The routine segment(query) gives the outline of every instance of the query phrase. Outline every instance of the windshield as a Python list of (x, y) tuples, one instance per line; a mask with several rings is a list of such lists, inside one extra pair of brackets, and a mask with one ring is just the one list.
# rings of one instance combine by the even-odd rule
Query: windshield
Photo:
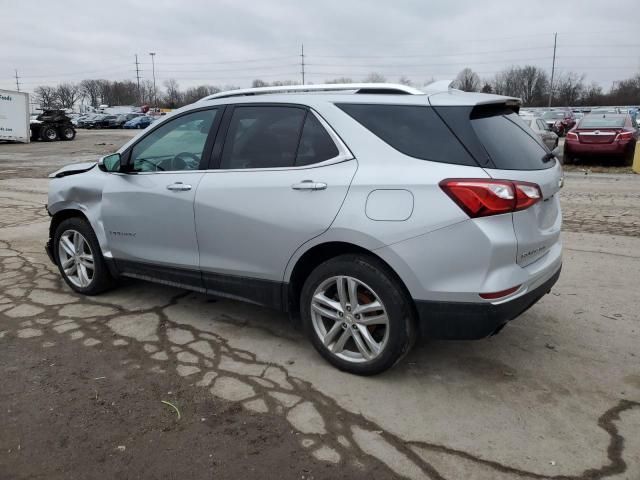
[(595, 117), (590, 115), (584, 118), (581, 122), (579, 128), (619, 128), (623, 127), (625, 122), (625, 118), (617, 116), (597, 116)]

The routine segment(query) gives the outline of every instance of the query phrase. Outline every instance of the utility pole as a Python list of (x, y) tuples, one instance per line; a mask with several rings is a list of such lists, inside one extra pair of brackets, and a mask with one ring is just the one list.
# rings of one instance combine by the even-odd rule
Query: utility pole
[(549, 99), (548, 106), (551, 107), (553, 94), (553, 86), (555, 70), (556, 53), (557, 41), (557, 33), (558, 32), (554, 33), (554, 41), (553, 58), (550, 85)]
[(15, 72), (16, 86), (18, 92), (20, 92), (20, 86), (18, 72), (16, 68)]
[(302, 44), (301, 47), (301, 56), (300, 54), (301, 60), (301, 69), (302, 81), (302, 85), (306, 84), (305, 83), (305, 64), (304, 59), (305, 61), (304, 48), (304, 44)]
[(135, 62), (136, 70), (137, 84), (138, 102), (142, 103), (140, 88), (140, 76), (139, 67), (138, 56), (139, 55), (135, 54)]
[(154, 91), (153, 90), (154, 102), (154, 108), (158, 109), (157, 108), (157, 101), (156, 88), (155, 67), (155, 63), (154, 59), (156, 54), (155, 52), (150, 52), (149, 55), (151, 56), (152, 62), (153, 81), (153, 85)]

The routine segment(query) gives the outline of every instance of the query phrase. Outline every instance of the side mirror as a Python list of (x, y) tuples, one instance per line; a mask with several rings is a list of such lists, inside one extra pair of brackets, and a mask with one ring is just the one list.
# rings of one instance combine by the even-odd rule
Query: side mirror
[(121, 164), (121, 157), (119, 153), (115, 153), (113, 154), (107, 155), (99, 159), (98, 163), (98, 167), (103, 171), (108, 172), (119, 172)]

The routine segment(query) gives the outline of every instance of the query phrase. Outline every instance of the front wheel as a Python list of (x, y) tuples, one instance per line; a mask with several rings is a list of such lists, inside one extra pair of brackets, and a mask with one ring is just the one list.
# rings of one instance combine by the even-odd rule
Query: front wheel
[(57, 228), (54, 237), (54, 253), (59, 270), (65, 281), (74, 291), (87, 295), (95, 295), (112, 287), (114, 282), (102, 255), (98, 241), (92, 228), (84, 219), (73, 217), (61, 222)]
[(360, 375), (375, 375), (392, 367), (406, 355), (415, 341), (415, 321), (410, 301), (399, 281), (379, 259), (364, 255), (343, 255), (327, 261), (316, 268), (307, 279), (301, 293), (301, 314), (306, 332), (317, 351), (330, 363), (341, 370)]

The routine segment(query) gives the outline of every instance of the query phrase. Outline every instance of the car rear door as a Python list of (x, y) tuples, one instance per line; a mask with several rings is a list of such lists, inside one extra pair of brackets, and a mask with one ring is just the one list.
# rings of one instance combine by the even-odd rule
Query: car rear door
[(196, 193), (195, 212), (197, 239), (200, 250), (200, 265), (206, 289), (211, 293), (252, 301), (259, 304), (281, 307), (281, 288), (286, 265), (294, 253), (302, 244), (324, 232), (336, 217), (357, 168), (357, 163), (337, 136), (319, 116), (309, 109), (295, 105), (241, 104), (227, 109), (214, 151), (214, 168), (205, 173)]
[(520, 119), (516, 113), (508, 109), (490, 109), (481, 109), (471, 115), (471, 124), (489, 159), (484, 169), (492, 178), (534, 183), (539, 186), (542, 194), (542, 200), (529, 208), (513, 213), (513, 225), (517, 240), (517, 263), (525, 267), (541, 258), (555, 246), (559, 246), (561, 222), (561, 212), (558, 194), (563, 182), (563, 172), (559, 161), (549, 154), (539, 138), (533, 134)]

